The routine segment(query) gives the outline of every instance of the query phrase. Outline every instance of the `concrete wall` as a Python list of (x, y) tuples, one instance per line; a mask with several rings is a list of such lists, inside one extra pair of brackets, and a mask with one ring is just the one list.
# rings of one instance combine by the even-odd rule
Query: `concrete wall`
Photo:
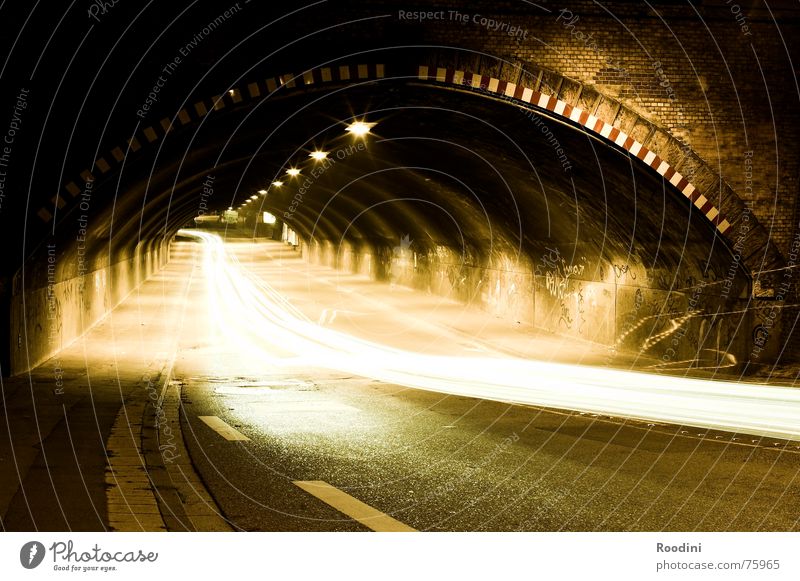
[(101, 320), (145, 280), (160, 270), (169, 259), (169, 244), (158, 242), (137, 244), (131, 255), (110, 264), (103, 265), (100, 256), (80, 275), (75, 273), (76, 256), (74, 248), (59, 256), (55, 248), (45, 249), (42, 264), (48, 264), (44, 274), (30, 273), (31, 287), (23, 289), (21, 271), (15, 275), (11, 300), (10, 342), (11, 346), (11, 375), (23, 373), (51, 358)]
[(309, 244), (302, 242), (299, 248), (305, 259), (313, 263), (367, 276), (377, 281), (401, 285), (456, 300), (485, 311), (508, 322), (509, 326), (597, 343), (608, 347), (608, 363), (612, 365), (618, 352), (640, 353), (662, 367), (685, 367), (687, 361), (697, 360), (697, 366), (742, 368), (744, 362), (756, 358), (774, 358), (779, 347), (776, 342), (756, 345), (749, 329), (760, 324), (748, 308), (748, 289), (745, 282), (737, 279), (732, 292), (723, 295), (715, 281), (690, 278), (675, 286), (679, 291), (669, 291), (674, 273), (654, 272), (640, 264), (612, 265), (590, 257), (568, 258), (555, 249), (547, 249), (532, 260), (501, 253), (481, 257), (477, 251), (462, 252), (445, 246), (437, 246), (422, 250), (404, 246), (337, 244), (316, 240)]

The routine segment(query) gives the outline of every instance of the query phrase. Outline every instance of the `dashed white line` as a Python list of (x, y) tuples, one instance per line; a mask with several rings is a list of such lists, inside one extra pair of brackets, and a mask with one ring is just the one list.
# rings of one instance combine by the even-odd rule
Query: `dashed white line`
[(250, 439), (246, 436), (228, 424), (220, 418), (216, 416), (198, 416), (202, 421), (224, 438), (229, 441), (250, 441)]
[(340, 490), (324, 481), (294, 481), (295, 485), (346, 515), (350, 517), (376, 532), (417, 532), (413, 528), (387, 515)]

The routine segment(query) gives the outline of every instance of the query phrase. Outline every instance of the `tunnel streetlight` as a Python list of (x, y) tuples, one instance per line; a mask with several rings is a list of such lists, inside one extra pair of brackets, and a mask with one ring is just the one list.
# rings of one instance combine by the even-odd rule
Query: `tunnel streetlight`
[(321, 161), (327, 158), (328, 154), (329, 153), (325, 151), (315, 150), (310, 153), (309, 156), (310, 157), (316, 161)]
[(272, 184), (273, 186), (278, 187), (282, 186), (283, 184), (283, 182), (281, 181), (273, 181)]
[(356, 137), (363, 137), (367, 135), (370, 131), (372, 127), (376, 126), (376, 123), (370, 123), (363, 121), (355, 121), (346, 127), (346, 131), (350, 133)]
[(254, 195), (250, 197), (250, 200), (254, 200), (258, 198), (258, 196)]
[(258, 190), (258, 193), (262, 195), (266, 195), (268, 193), (267, 190), (263, 189), (259, 189), (261, 190)]
[(286, 172), (289, 176), (294, 177), (298, 176), (300, 174), (300, 170), (296, 168), (289, 168)]

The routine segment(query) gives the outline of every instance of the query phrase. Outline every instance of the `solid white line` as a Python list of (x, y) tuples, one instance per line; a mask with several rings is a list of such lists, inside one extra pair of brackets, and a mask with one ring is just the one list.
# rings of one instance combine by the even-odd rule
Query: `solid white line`
[(416, 532), (416, 530), (364, 503), (331, 485), (323, 481), (294, 481), (294, 484), (310, 494), (376, 532)]
[(228, 441), (250, 441), (250, 438), (249, 438), (216, 416), (198, 416), (200, 420), (201, 420)]

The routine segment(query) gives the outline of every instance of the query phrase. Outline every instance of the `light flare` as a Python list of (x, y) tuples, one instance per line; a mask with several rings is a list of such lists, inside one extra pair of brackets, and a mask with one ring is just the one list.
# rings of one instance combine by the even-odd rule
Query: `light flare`
[(363, 137), (367, 135), (376, 124), (377, 123), (370, 123), (362, 121), (355, 121), (346, 127), (346, 131), (352, 135), (356, 137)]
[(204, 268), (209, 294), (209, 309), (226, 339), (243, 352), (276, 365), (297, 366), (299, 361), (309, 366), (342, 371), (398, 385), (456, 395), (623, 417), (794, 440), (800, 439), (800, 389), (736, 382), (683, 378), (604, 368), (557, 363), (502, 356), (492, 357), (434, 356), (384, 346), (323, 327), (311, 321), (270, 285), (242, 267), (234, 257), (229, 256), (220, 237), (206, 232), (183, 230), (180, 234), (198, 239), (204, 246)]

